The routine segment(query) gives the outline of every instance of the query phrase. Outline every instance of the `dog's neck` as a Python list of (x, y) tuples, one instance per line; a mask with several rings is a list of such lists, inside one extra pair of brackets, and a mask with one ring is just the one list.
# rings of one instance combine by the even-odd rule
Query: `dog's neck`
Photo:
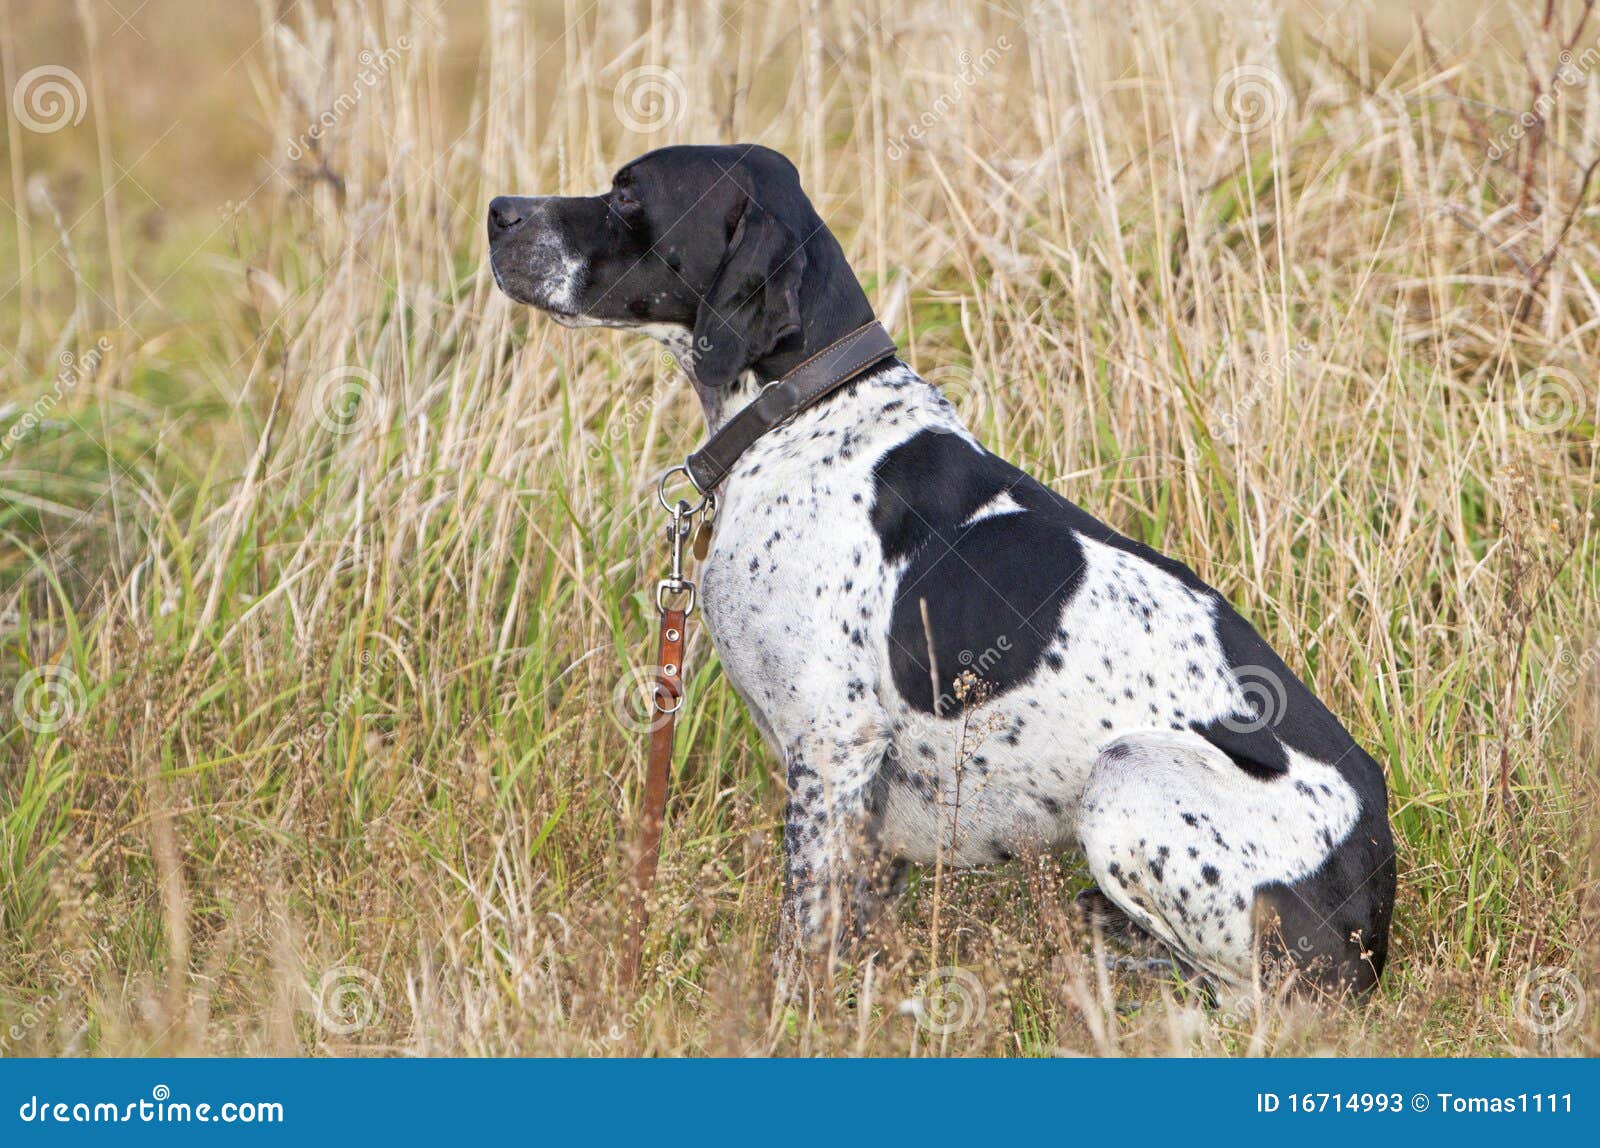
[(670, 353), (676, 364), (690, 381), (700, 402), (709, 433), (715, 433), (721, 426), (759, 393), (762, 383), (752, 371), (745, 371), (730, 387), (716, 388), (703, 385), (696, 376), (692, 333), (688, 327), (671, 323), (654, 323), (635, 328), (662, 344)]
[[(790, 367), (776, 374), (754, 368), (743, 371), (734, 382), (724, 387), (707, 386), (696, 377), (691, 333), (687, 328), (668, 324), (653, 324), (640, 329), (666, 347), (692, 384), (702, 409), (708, 432), (713, 434), (757, 396), (766, 384), (782, 376)], [(805, 356), (793, 360), (797, 365)]]
[(691, 373), (690, 377), (705, 418), (708, 434), (715, 434), (731, 418), (756, 398), (766, 383), (754, 370), (746, 370), (733, 383), (725, 387), (710, 387), (702, 385)]
[(763, 387), (787, 374), (800, 364), (871, 320), (872, 313), (863, 295), (860, 306), (844, 313), (850, 317), (837, 322), (809, 324), (802, 339), (794, 341), (793, 346), (759, 361), (741, 373), (733, 383), (723, 387), (706, 386), (695, 376), (692, 334), (688, 328), (672, 324), (651, 324), (640, 329), (666, 346), (691, 382), (701, 405), (708, 432), (713, 434), (759, 394)]

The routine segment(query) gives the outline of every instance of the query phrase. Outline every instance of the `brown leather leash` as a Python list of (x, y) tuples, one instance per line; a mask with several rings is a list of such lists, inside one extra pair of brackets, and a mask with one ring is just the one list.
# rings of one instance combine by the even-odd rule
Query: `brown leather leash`
[[(694, 532), (693, 557), (704, 559), (717, 506), (715, 490), (748, 448), (761, 438), (895, 354), (895, 343), (878, 322), (872, 320), (830, 344), (772, 383), (708, 439), (701, 448), (661, 478), (657, 491), (658, 502), (672, 516), (667, 528), (671, 557), (670, 573), (656, 585), (660, 640), (653, 694), (646, 776), (631, 884), (622, 970), (628, 986), (636, 985), (642, 969), (644, 935), (648, 925), (648, 900), (656, 877), (670, 778), (676, 717), (684, 702), (684, 656), (687, 622), (696, 605), (696, 586), (684, 576), (684, 544)], [(668, 502), (667, 488), (681, 474), (701, 496), (699, 503)]]
[(649, 734), (646, 775), (631, 885), (623, 968), (628, 985), (636, 984), (642, 969), (644, 935), (648, 925), (648, 899), (656, 876), (669, 787), (676, 719), (684, 699), (684, 659), (687, 620), (696, 607), (696, 585), (683, 575), (683, 549), (698, 516), (701, 530), (694, 543), (695, 556), (703, 558), (715, 512), (715, 496), (705, 495), (696, 507), (681, 499), (674, 505), (667, 502), (666, 487), (677, 468), (662, 478), (657, 497), (672, 516), (667, 531), (671, 552), (671, 572), (657, 584), (656, 598), (659, 614), (659, 644)]

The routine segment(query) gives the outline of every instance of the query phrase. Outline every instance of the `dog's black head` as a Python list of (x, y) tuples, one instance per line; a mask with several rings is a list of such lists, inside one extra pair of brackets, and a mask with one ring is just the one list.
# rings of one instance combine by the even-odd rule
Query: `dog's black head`
[(546, 311), (568, 326), (638, 327), (676, 344), (692, 340), (692, 361), (686, 364), (701, 387), (722, 388), (750, 368), (764, 379), (777, 378), (808, 355), (871, 319), (871, 308), (837, 244), (802, 190), (796, 169), (783, 155), (757, 145), (668, 147), (647, 154), (619, 169), (608, 192), (592, 197), (497, 197), (488, 205), (491, 268), (500, 287), (514, 299)]

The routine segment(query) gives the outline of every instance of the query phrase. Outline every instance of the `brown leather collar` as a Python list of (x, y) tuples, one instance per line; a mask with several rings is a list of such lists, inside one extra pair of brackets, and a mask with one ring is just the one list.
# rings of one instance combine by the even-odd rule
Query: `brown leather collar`
[(684, 465), (697, 489), (704, 494), (714, 491), (745, 451), (763, 436), (897, 352), (895, 342), (876, 319), (855, 330), (802, 362), (780, 379), (767, 385), (758, 396), (712, 435), (702, 447), (687, 458)]

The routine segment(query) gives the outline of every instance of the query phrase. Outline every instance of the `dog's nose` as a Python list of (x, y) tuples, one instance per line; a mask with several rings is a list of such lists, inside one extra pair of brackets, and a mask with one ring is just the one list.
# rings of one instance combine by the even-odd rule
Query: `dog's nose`
[(518, 199), (506, 196), (498, 196), (491, 200), (488, 210), (488, 229), (491, 240), (520, 223), (525, 216), (520, 209)]

